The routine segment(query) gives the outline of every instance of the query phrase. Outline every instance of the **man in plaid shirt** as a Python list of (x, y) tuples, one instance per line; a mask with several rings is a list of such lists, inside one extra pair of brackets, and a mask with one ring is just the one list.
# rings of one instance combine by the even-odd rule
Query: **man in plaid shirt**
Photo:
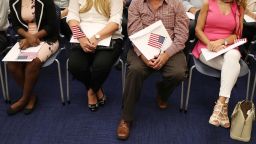
[(128, 12), (128, 35), (131, 35), (141, 30), (159, 20), (163, 20), (162, 21), (170, 36), (173, 42), (171, 46), (164, 52), (154, 58), (155, 59), (147, 60), (141, 53), (137, 48), (133, 46), (129, 51), (127, 57), (128, 68), (125, 85), (123, 97), (123, 107), (121, 119), (118, 126), (117, 131), (117, 137), (123, 140), (127, 139), (129, 135), (131, 123), (134, 119), (134, 115), (135, 105), (140, 96), (140, 95), (144, 80), (152, 73), (158, 71), (159, 71), (164, 79), (156, 84), (157, 92), (157, 104), (160, 109), (166, 109), (168, 105), (167, 104), (168, 98), (176, 87), (185, 77), (186, 65), (186, 61), (185, 56), (182, 50), (184, 49), (186, 41), (188, 37), (188, 25), (189, 21), (186, 15), (184, 7), (181, 0), (132, 0)]

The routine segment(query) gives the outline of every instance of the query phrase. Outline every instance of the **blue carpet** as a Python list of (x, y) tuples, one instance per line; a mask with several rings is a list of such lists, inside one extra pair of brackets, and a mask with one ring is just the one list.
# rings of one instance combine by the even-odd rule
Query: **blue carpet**
[[(105, 92), (108, 97), (106, 105), (102, 107), (96, 112), (90, 112), (87, 107), (87, 100), (84, 86), (76, 80), (71, 80), (71, 104), (62, 106), (60, 99), (59, 87), (57, 77), (57, 70), (55, 64), (41, 70), (41, 74), (36, 89), (38, 96), (38, 103), (35, 111), (31, 115), (26, 116), (22, 113), (12, 116), (7, 116), (6, 111), (8, 104), (5, 104), (1, 94), (0, 105), (0, 143), (3, 144), (87, 144), (116, 144), (120, 143), (129, 144), (186, 144), (190, 143), (197, 144), (231, 144), (242, 143), (229, 138), (229, 129), (219, 128), (214, 127), (208, 124), (209, 115), (211, 115), (215, 100), (217, 99), (219, 83), (216, 79), (204, 76), (195, 71), (193, 78), (188, 113), (186, 114), (179, 112), (180, 96), (180, 87), (177, 88), (169, 99), (170, 106), (165, 112), (158, 109), (155, 102), (155, 94), (154, 83), (161, 78), (158, 74), (154, 74), (149, 78), (145, 82), (141, 98), (136, 107), (136, 119), (133, 125), (129, 139), (125, 141), (116, 140), (116, 127), (120, 119), (121, 107), (121, 72), (113, 69), (108, 79), (104, 85)], [(229, 114), (231, 114), (236, 102), (245, 98), (246, 78), (240, 78), (232, 93), (232, 98), (230, 102)], [(9, 78), (10, 88), (10, 96), (14, 99), (20, 95), (21, 91), (11, 78)], [(256, 143), (256, 127), (254, 123), (254, 128), (252, 134), (251, 143)], [(63, 73), (63, 79), (65, 80), (65, 58), (61, 58)], [(64, 80), (64, 90), (66, 90), (65, 82)]]

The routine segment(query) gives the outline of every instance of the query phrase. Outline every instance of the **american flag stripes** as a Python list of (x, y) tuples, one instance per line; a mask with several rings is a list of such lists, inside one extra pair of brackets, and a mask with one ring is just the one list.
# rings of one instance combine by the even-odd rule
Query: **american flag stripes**
[(76, 26), (72, 26), (72, 32), (75, 39), (78, 39), (85, 36), (85, 35), (81, 29), (77, 24)]
[(156, 48), (160, 48), (158, 49), (162, 48), (162, 46), (166, 38), (163, 36), (157, 34), (151, 33), (150, 34), (148, 44), (148, 45), (153, 47)]

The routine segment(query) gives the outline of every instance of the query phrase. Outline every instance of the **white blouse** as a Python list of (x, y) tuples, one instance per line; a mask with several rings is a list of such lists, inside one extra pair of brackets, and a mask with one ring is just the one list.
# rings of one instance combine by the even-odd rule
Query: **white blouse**
[(6, 31), (9, 25), (8, 16), (9, 5), (9, 1), (5, 0), (0, 0), (0, 31)]
[(75, 20), (81, 23), (79, 25), (93, 22), (94, 23), (98, 23), (107, 24), (111, 22), (117, 23), (119, 25), (119, 29), (115, 32), (113, 33), (112, 38), (112, 39), (116, 39), (121, 38), (123, 37), (121, 33), (122, 29), (122, 25), (121, 27), (122, 22), (123, 4), (123, 0), (110, 0), (110, 18), (108, 18), (102, 15), (96, 11), (95, 7), (92, 7), (88, 12), (84, 13), (79, 13), (80, 8), (85, 4), (86, 4), (86, 0), (70, 0), (70, 2), (68, 8), (69, 11), (67, 17), (67, 22), (71, 20)]

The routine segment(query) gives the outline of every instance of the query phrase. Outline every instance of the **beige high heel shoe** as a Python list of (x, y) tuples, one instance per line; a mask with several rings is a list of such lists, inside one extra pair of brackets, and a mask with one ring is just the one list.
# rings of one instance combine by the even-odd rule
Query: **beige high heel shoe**
[(219, 115), (220, 115), (222, 111), (222, 107), (225, 105), (220, 102), (218, 100), (215, 104), (213, 112), (211, 116), (210, 115), (209, 123), (217, 127), (221, 125), (221, 121), (219, 117)]
[(228, 104), (226, 103), (224, 104), (223, 105), (222, 110), (220, 115), (219, 116), (220, 122), (220, 126), (224, 127), (225, 128), (229, 128), (230, 127), (230, 123), (228, 115)]

